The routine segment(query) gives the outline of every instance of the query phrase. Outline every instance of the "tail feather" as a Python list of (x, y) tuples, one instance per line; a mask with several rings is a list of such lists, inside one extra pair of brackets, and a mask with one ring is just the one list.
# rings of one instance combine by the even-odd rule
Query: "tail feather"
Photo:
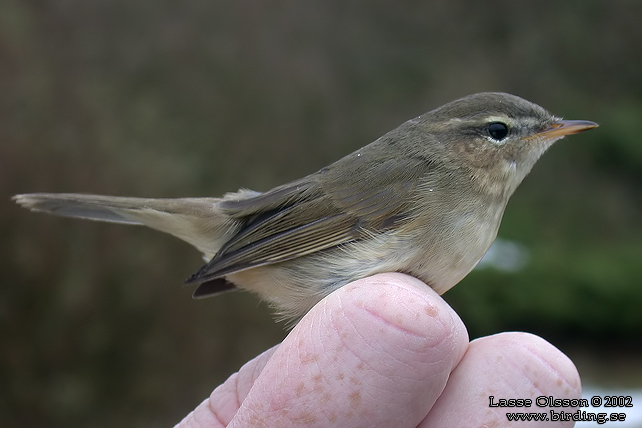
[(20, 205), (33, 211), (38, 211), (63, 216), (118, 223), (144, 225), (173, 235), (195, 246), (210, 259), (236, 229), (239, 224), (219, 210), (220, 199), (210, 198), (155, 199), (75, 194), (37, 193), (17, 195), (12, 198)]
[(14, 196), (12, 199), (25, 208), (35, 211), (44, 212), (61, 216), (73, 217), (110, 222), (132, 224), (142, 224), (142, 223), (126, 216), (120, 210), (133, 207), (134, 202), (140, 201), (140, 207), (145, 203), (136, 198), (125, 198), (93, 195), (67, 194), (35, 193), (37, 194), (23, 194)]

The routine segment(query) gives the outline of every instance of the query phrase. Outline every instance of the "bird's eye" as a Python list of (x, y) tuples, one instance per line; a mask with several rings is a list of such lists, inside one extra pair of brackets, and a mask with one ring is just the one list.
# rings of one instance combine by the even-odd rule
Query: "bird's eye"
[(506, 138), (508, 134), (509, 130), (507, 125), (501, 122), (493, 122), (488, 125), (488, 131), (491, 137), (495, 140), (500, 141)]

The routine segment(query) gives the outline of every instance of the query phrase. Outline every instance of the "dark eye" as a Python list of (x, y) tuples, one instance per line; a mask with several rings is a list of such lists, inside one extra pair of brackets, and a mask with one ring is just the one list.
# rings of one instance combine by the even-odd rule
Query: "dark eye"
[(501, 122), (493, 122), (488, 125), (488, 132), (492, 138), (498, 141), (505, 139), (508, 134), (508, 126)]

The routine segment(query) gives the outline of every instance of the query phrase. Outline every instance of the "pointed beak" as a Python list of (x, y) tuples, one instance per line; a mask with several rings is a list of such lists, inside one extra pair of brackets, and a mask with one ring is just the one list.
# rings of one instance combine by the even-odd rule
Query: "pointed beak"
[(598, 124), (590, 121), (578, 120), (560, 120), (553, 123), (543, 131), (534, 135), (549, 138), (557, 138), (586, 131), (598, 127)]

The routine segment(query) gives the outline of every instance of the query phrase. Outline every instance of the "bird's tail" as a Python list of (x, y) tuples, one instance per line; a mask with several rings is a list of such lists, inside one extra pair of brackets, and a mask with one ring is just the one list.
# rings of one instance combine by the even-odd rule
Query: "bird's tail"
[(143, 225), (171, 234), (191, 244), (204, 253), (210, 259), (236, 229), (237, 223), (219, 209), (220, 199), (210, 198), (155, 199), (77, 194), (35, 193), (18, 195), (12, 198), (20, 205), (31, 210), (44, 212), (56, 215), (119, 223)]

